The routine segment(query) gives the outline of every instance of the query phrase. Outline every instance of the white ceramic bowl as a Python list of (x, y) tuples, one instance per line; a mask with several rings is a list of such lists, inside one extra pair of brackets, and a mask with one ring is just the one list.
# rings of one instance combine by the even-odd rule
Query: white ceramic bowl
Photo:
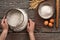
[(26, 12), (22, 9), (10, 9), (7, 13), (7, 21), (10, 26), (10, 27), (12, 30), (18, 32), (16, 31), (21, 31), (26, 28), (27, 23), (28, 21), (28, 17)]
[(51, 5), (45, 4), (41, 4), (40, 6), (39, 4), (38, 12), (41, 18), (42, 17), (44, 19), (48, 19), (52, 17), (54, 12), (53, 7)]

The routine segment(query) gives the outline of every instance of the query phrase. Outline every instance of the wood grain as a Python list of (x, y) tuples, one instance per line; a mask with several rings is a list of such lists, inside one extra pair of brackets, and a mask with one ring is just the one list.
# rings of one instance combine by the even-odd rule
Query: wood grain
[(56, 28), (58, 28), (58, 24), (59, 16), (59, 0), (56, 0)]

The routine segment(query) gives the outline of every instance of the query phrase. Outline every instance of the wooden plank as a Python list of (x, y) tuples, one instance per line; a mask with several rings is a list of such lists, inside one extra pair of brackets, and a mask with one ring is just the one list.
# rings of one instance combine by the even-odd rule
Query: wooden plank
[[(35, 33), (35, 39), (38, 40), (60, 40), (60, 33)], [(9, 33), (6, 39), (7, 40), (29, 40), (29, 35), (26, 33)]]

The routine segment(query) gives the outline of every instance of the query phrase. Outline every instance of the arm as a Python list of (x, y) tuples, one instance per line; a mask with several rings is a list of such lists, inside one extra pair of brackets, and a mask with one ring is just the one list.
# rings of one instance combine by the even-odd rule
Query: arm
[(34, 33), (29, 33), (30, 40), (35, 40), (35, 38)]
[(0, 40), (5, 40), (8, 32), (7, 30), (4, 30), (0, 36)]
[(34, 32), (35, 24), (30, 18), (29, 21), (29, 22), (27, 26), (27, 31), (29, 35), (30, 39), (31, 40), (35, 40)]
[(8, 32), (8, 27), (7, 20), (4, 18), (6, 17), (4, 17), (1, 22), (2, 27), (3, 31), (0, 36), (0, 40), (5, 40)]

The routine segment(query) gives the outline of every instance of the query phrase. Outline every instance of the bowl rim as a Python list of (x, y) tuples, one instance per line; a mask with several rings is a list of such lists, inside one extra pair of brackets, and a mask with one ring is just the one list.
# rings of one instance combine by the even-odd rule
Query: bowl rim
[[(52, 17), (54, 13), (54, 7), (48, 2), (41, 2), (43, 3), (39, 4), (37, 10), (40, 17), (44, 19), (48, 19)], [(39, 12), (39, 10), (42, 6), (46, 6), (44, 5), (50, 6), (52, 9), (52, 15), (51, 16), (46, 18), (44, 17), (45, 18), (41, 17), (41, 16)]]

